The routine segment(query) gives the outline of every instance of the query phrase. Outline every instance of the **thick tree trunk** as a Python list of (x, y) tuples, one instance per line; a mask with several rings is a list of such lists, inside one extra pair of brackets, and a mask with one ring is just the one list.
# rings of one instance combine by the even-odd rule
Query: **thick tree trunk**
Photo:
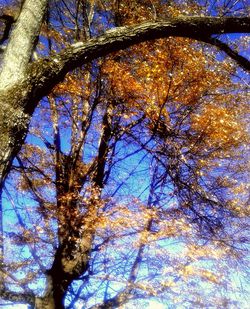
[(7, 47), (4, 53), (2, 64), (2, 68), (0, 72), (0, 188), (2, 185), (15, 155), (16, 155), (24, 141), (28, 127), (31, 115), (33, 112), (34, 108), (29, 108), (29, 113), (27, 113), (25, 104), (23, 104), (24, 99), (27, 98), (28, 89), (28, 85), (22, 82), (27, 78), (27, 67), (32, 55), (36, 39), (39, 34), (43, 18), (47, 5), (48, 0), (26, 0), (23, 5), (20, 13), (10, 37)]
[(19, 17), (11, 34), (10, 39), (3, 57), (2, 69), (0, 73), (0, 91), (4, 90), (5, 88), (10, 87), (18, 81), (22, 80), (26, 71), (28, 63), (29, 63), (32, 55), (35, 43), (40, 32), (40, 29), (44, 15), (48, 0), (26, 0), (23, 5)]
[(27, 90), (18, 87), (12, 87), (12, 91), (10, 90), (0, 92), (0, 159), (0, 189), (4, 182), (4, 180), (7, 175), (13, 160), (13, 159), (20, 149), (25, 139), (29, 124), (30, 120), (33, 110), (28, 111), (23, 107), (22, 103), (24, 98), (28, 95)]
[[(64, 301), (65, 303), (65, 298), (68, 288), (74, 280), (78, 278), (86, 272), (88, 268), (89, 256), (89, 251), (92, 244), (92, 238), (88, 237), (85, 241), (83, 240), (79, 248), (78, 252), (70, 252), (75, 255), (70, 255), (67, 250), (67, 246), (59, 247), (56, 252), (54, 262), (51, 268), (48, 272), (47, 277), (47, 289), (43, 297), (37, 297), (35, 301), (35, 309), (65, 309)], [(70, 246), (70, 241), (68, 241), (68, 246)], [(63, 255), (67, 253), (67, 256)]]
[(10, 167), (12, 154), (16, 154), (22, 144), (28, 127), (29, 119), (28, 114), (27, 117), (21, 108), (10, 105), (5, 101), (0, 99), (1, 108), (0, 111), (0, 184), (3, 184), (4, 179), (7, 174)]

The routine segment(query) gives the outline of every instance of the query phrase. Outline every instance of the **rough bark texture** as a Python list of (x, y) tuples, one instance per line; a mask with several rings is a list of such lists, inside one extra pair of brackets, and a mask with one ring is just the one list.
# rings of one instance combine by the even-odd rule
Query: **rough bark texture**
[(41, 297), (37, 297), (35, 303), (35, 309), (54, 309), (56, 308), (54, 302), (53, 295), (51, 295), (51, 297), (46, 296), (39, 298)]
[(17, 153), (20, 149), (26, 136), (31, 116), (33, 112), (36, 105), (32, 104), (32, 85), (28, 79), (16, 84), (15, 85), (0, 92), (0, 188), (8, 172), (13, 159)]
[(47, 4), (47, 0), (26, 0), (23, 5), (20, 15), (12, 32), (11, 37), (6, 49), (3, 60), (2, 69), (0, 75), (0, 91), (9, 86), (13, 85), (17, 81), (23, 78), (28, 64), (32, 55), (35, 42), (39, 34), (41, 25)]
[[(7, 174), (13, 158), (20, 148), (25, 138), (31, 115), (36, 105), (30, 104), (28, 95), (29, 87), (27, 77), (27, 67), (32, 55), (36, 39), (39, 34), (43, 18), (47, 5), (47, 0), (26, 0), (24, 3), (18, 19), (12, 32), (6, 49), (4, 53), (0, 75), (0, 189)], [(28, 105), (31, 105), (28, 112), (25, 110)]]

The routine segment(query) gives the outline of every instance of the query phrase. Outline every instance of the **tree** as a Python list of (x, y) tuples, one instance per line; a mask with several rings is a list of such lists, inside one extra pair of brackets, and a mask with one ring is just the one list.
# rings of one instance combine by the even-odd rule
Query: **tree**
[[(30, 62), (48, 1), (25, 1), (10, 38), (4, 56), (0, 82), (2, 109), (1, 137), (2, 147), (1, 173), (3, 182), (10, 169), (13, 159), (19, 151), (26, 135), (31, 117), (40, 99), (47, 95), (47, 101), (43, 100), (37, 112), (45, 118), (40, 126), (35, 119), (30, 130), (43, 141), (43, 145), (25, 145), (13, 167), (13, 175), (22, 181), (16, 184), (17, 189), (27, 192), (35, 202), (28, 219), (13, 205), (21, 231), (9, 235), (18, 247), (29, 249), (32, 261), (26, 255), (16, 266), (9, 256), (2, 270), (7, 278), (1, 292), (2, 298), (29, 303), (37, 308), (64, 308), (65, 296), (69, 305), (82, 298), (91, 307), (91, 293), (86, 293), (89, 283), (99, 304), (98, 279), (106, 290), (102, 303), (97, 308), (117, 307), (133, 299), (155, 294), (163, 296), (171, 286), (189, 274), (217, 282), (217, 277), (208, 270), (192, 267), (194, 259), (206, 256), (209, 247), (226, 258), (226, 250), (239, 254), (245, 236), (243, 231), (235, 232), (245, 220), (246, 189), (242, 183), (246, 171), (241, 171), (246, 159), (243, 148), (248, 138), (243, 124), (247, 110), (244, 98), (244, 86), (231, 80), (231, 74), (235, 74), (235, 64), (227, 59), (217, 62), (204, 53), (201, 41), (215, 45), (225, 52), (244, 68), (249, 70), (249, 62), (212, 34), (249, 32), (249, 17), (177, 17), (183, 9), (167, 2), (166, 7), (156, 2), (151, 6), (135, 1), (117, 1), (113, 8), (108, 1), (103, 4), (91, 2), (86, 6), (74, 0), (59, 14), (57, 1), (51, 3), (41, 34), (41, 42), (49, 56)], [(169, 280), (162, 282), (157, 271), (148, 279), (142, 269), (149, 265), (144, 258), (151, 256), (152, 269), (159, 269), (159, 257), (153, 253), (162, 238), (166, 241), (174, 236), (188, 245), (190, 253), (178, 263), (167, 254), (165, 262), (176, 268), (173, 277), (167, 272)], [(140, 179), (136, 174), (136, 166), (128, 167), (124, 179), (116, 179), (115, 174), (126, 166), (126, 158), (132, 155), (132, 150), (152, 176), (147, 181), (148, 197), (138, 198), (139, 192), (129, 195), (119, 203), (115, 196), (124, 185), (130, 187), (131, 178)], [(46, 280), (46, 293), (40, 298), (28, 286), (35, 278), (40, 278), (41, 272)], [(15, 57), (23, 23), (31, 26), (27, 43), (21, 38), (22, 56)], [(23, 284), (24, 291), (20, 293), (8, 288), (14, 279), (18, 282), (21, 270), (28, 274)], [(112, 293), (112, 272), (119, 278), (123, 277), (117, 293)], [(89, 38), (94, 31), (101, 32), (112, 23), (117, 27), (96, 38)], [(41, 263), (42, 249), (46, 243), (52, 258)], [(193, 2), (188, 13), (200, 14), (202, 8)], [(71, 136), (69, 148), (65, 149), (62, 132)], [(133, 244), (129, 257), (125, 246), (129, 241)], [(169, 39), (145, 43), (140, 42), (164, 37)], [(154, 18), (156, 13), (161, 21), (140, 22)], [(64, 82), (59, 83), (68, 72), (82, 66), (67, 76)], [(30, 15), (36, 10), (37, 19), (33, 20)], [(91, 61), (101, 56), (108, 56), (100, 61)], [(58, 27), (56, 18), (61, 18), (62, 24)], [(126, 265), (123, 260), (125, 253), (128, 260)], [(117, 270), (117, 262), (124, 266)], [(229, 223), (234, 221), (234, 228), (230, 228)], [(111, 252), (112, 248), (117, 248), (117, 253)], [(128, 152), (121, 150), (126, 145)], [(118, 50), (128, 48), (130, 52)], [(176, 35), (184, 38), (173, 39)], [(212, 48), (208, 52), (216, 54)], [(79, 286), (75, 280), (83, 282)], [(129, 218), (125, 224), (124, 216)], [(12, 267), (12, 274), (7, 270)]]
[(40, 99), (44, 96), (71, 70), (98, 57), (103, 56), (113, 51), (128, 47), (141, 41), (171, 36), (180, 36), (193, 38), (214, 44), (234, 58), (244, 67), (249, 70), (249, 62), (222, 42), (211, 37), (213, 34), (230, 33), (249, 32), (249, 17), (221, 17), (217, 18), (205, 17), (181, 17), (164, 21), (144, 23), (130, 27), (120, 28), (107, 32), (103, 36), (70, 46), (59, 53), (53, 54), (48, 58), (38, 60), (30, 63), (33, 51), (41, 26), (48, 2), (47, 0), (35, 1), (30, 0), (24, 2), (3, 57), (0, 88), (1, 94), (1, 163), (1, 184), (7, 174), (13, 159), (19, 150), (26, 135), (30, 118)]

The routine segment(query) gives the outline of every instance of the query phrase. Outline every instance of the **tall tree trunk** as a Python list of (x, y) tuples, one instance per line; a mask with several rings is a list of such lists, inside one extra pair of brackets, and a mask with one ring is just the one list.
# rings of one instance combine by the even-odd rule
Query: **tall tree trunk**
[(24, 140), (27, 130), (30, 118), (23, 110), (21, 107), (17, 106), (18, 102), (11, 102), (7, 100), (5, 96), (0, 93), (0, 148), (0, 189), (2, 186), (5, 178), (9, 170), (14, 156), (19, 150)]
[(38, 37), (45, 12), (47, 5), (48, 0), (25, 0), (23, 5), (21, 11), (11, 35), (3, 58), (2, 69), (0, 73), (0, 91), (12, 86), (18, 81), (23, 80), (27, 67), (28, 63), (29, 63)]
[(13, 159), (16, 154), (19, 150), (25, 138), (29, 123), (30, 117), (33, 111), (28, 114), (21, 103), (28, 93), (28, 89), (25, 89), (25, 83), (22, 84), (26, 77), (27, 67), (33, 52), (35, 43), (39, 34), (43, 18), (47, 5), (48, 0), (26, 0), (23, 5), (20, 13), (10, 37), (8, 44), (3, 56), (2, 67), (0, 74), (0, 187), (1, 187), (8, 172)]

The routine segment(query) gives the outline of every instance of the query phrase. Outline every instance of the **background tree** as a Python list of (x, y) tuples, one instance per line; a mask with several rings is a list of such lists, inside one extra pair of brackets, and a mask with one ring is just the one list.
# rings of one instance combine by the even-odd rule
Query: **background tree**
[[(56, 308), (73, 307), (77, 302), (88, 308), (107, 308), (118, 307), (130, 301), (156, 296), (160, 299), (200, 306), (208, 297), (202, 293), (203, 281), (220, 286), (211, 298), (220, 307), (231, 301), (223, 296), (223, 289), (227, 290), (230, 277), (222, 279), (217, 274), (227, 275), (225, 269), (231, 263), (239, 261), (243, 264), (246, 253), (248, 209), (246, 155), (247, 133), (246, 116), (249, 110), (245, 95), (246, 85), (236, 79), (238, 66), (227, 58), (220, 61), (216, 50), (188, 38), (171, 38), (137, 45), (90, 63), (68, 75), (40, 104), (32, 123), (28, 139), (14, 165), (10, 183), (6, 190), (7, 198), (13, 202), (11, 212), (19, 227), (15, 232), (5, 227), (5, 242), (12, 245), (6, 252), (2, 270), (4, 277), (1, 290), (2, 299), (27, 303), (38, 308)], [(125, 1), (100, 3), (62, 2), (52, 1), (37, 50), (42, 55), (66, 48), (66, 54), (52, 56), (53, 63), (62, 65), (60, 71), (49, 73), (44, 85), (54, 77), (64, 75), (69, 68), (79, 65), (77, 55), (67, 60), (68, 52), (88, 45), (67, 46), (77, 40), (87, 41), (93, 52), (89, 59), (94, 58), (110, 44), (106, 53), (119, 47), (113, 41), (126, 33), (133, 33), (131, 28), (109, 32), (105, 37), (111, 41), (88, 41), (94, 35), (101, 33), (110, 25), (123, 26), (154, 19), (174, 17), (183, 24), (193, 19), (177, 18), (184, 14), (203, 14), (204, 7), (195, 2), (181, 5), (168, 3)], [(158, 23), (146, 24), (147, 31), (153, 27), (156, 38)], [(95, 55), (93, 44), (99, 42), (101, 47)], [(194, 294), (184, 293), (191, 287)], [(49, 89), (59, 81), (56, 77)], [(238, 60), (243, 58), (234, 52)], [(179, 246), (172, 247), (175, 240)], [(37, 60), (40, 65), (47, 62)]]

